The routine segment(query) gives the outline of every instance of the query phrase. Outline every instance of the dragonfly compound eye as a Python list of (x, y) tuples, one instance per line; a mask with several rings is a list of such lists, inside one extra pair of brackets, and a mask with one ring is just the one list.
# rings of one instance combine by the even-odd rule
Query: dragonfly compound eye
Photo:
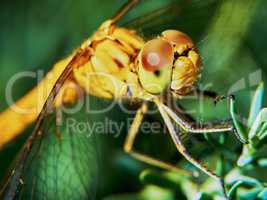
[(176, 94), (182, 96), (192, 91), (193, 86), (197, 80), (199, 76), (200, 68), (200, 58), (198, 54), (194, 51), (192, 50), (190, 51), (189, 51), (187, 56), (181, 56), (179, 57), (175, 60), (172, 73), (171, 88)]
[(168, 67), (172, 65), (173, 61), (173, 49), (170, 43), (161, 39), (154, 39), (146, 43), (142, 50), (141, 55), (141, 61), (144, 68), (145, 69), (153, 72), (159, 70), (164, 67)]
[(149, 41), (143, 47), (139, 56), (139, 63), (138, 72), (140, 81), (142, 85), (148, 92), (153, 93), (160, 93), (166, 86), (169, 83), (171, 75), (171, 69), (173, 65), (174, 56), (172, 44), (167, 41), (161, 38), (157, 38)]
[(168, 41), (174, 44), (175, 45), (175, 49), (177, 50), (179, 54), (181, 54), (188, 49), (192, 49), (194, 45), (193, 42), (189, 36), (182, 32), (175, 30), (167, 30), (163, 32), (162, 31), (162, 36)]

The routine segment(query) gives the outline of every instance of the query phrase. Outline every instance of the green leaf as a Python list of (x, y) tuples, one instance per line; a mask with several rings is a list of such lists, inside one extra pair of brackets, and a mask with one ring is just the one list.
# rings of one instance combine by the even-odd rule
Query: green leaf
[(257, 133), (256, 137), (253, 137), (251, 141), (252, 141), (252, 144), (255, 149), (259, 149), (260, 148), (264, 145), (266, 144), (267, 136), (267, 122), (263, 123), (261, 127)]
[(239, 195), (239, 199), (242, 200), (251, 200), (249, 199), (253, 200), (257, 198), (257, 196), (261, 190), (261, 188), (253, 188), (253, 189), (246, 192), (243, 192), (243, 193)]
[(258, 165), (263, 168), (267, 168), (267, 158), (263, 158), (258, 160)]
[(244, 199), (255, 199), (255, 198), (259, 192), (260, 192), (262, 188), (262, 184), (256, 179), (249, 177), (242, 177), (242, 179), (237, 181), (230, 189), (228, 194), (230, 198), (236, 199), (237, 191), (237, 189), (241, 187), (241, 186), (249, 188), (252, 187), (253, 189), (247, 192), (242, 192), (243, 194), (239, 196), (239, 198)]
[(142, 183), (149, 185), (156, 185), (162, 188), (167, 188), (171, 189), (175, 191), (179, 191), (179, 185), (173, 181), (162, 175), (162, 173), (159, 173), (155, 171), (149, 170), (144, 170), (139, 176)]
[(247, 135), (244, 125), (243, 127), (241, 123), (239, 123), (238, 118), (235, 111), (235, 101), (234, 99), (230, 99), (230, 114), (232, 118), (235, 128), (237, 132), (237, 137), (239, 137), (239, 139), (245, 142), (246, 140), (247, 142)]
[(262, 200), (266, 200), (267, 198), (267, 188), (265, 188), (257, 195), (257, 199), (258, 198)]
[(228, 195), (230, 198), (235, 198), (236, 196), (236, 192), (239, 186), (243, 184), (243, 182), (241, 181), (237, 181), (230, 189)]
[[(231, 187), (233, 187), (238, 183), (239, 186), (242, 183), (243, 186), (248, 187), (262, 187), (262, 183), (256, 179), (248, 176), (245, 176), (241, 174), (239, 174), (239, 171), (235, 171), (234, 174), (231, 174), (231, 180), (227, 180), (228, 183), (234, 186)], [(241, 182), (241, 183), (238, 182), (242, 181)]]
[(108, 197), (106, 197), (102, 200), (143, 200), (145, 199), (141, 198), (139, 194), (126, 194), (124, 195), (112, 195)]
[(248, 145), (244, 145), (243, 148), (242, 152), (237, 162), (237, 165), (240, 167), (242, 167), (252, 162), (252, 160), (253, 162), (255, 158), (254, 154), (255, 156), (256, 150), (254, 148), (250, 148), (250, 146)]
[(249, 139), (251, 139), (257, 135), (259, 138), (258, 131), (259, 129), (262, 124), (262, 123), (267, 122), (267, 108), (263, 108), (258, 115), (255, 120), (249, 132), (249, 136), (248, 134)]
[(174, 193), (169, 190), (163, 189), (159, 187), (151, 185), (147, 186), (146, 187), (142, 192), (141, 195), (142, 196), (144, 200), (152, 200), (150, 199), (157, 200), (174, 200), (176, 199)]
[(202, 192), (198, 194), (197, 197), (196, 196), (194, 200), (212, 200), (213, 199), (212, 196), (204, 192)]
[(248, 120), (248, 126), (251, 127), (262, 107), (264, 94), (264, 84), (262, 81), (257, 88), (256, 90), (251, 104), (249, 117)]

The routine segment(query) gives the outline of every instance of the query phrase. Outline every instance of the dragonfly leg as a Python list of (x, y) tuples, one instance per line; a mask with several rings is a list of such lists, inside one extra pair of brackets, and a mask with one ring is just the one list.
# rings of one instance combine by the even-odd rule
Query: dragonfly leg
[(194, 96), (199, 97), (204, 97), (209, 98), (214, 100), (219, 96), (216, 92), (207, 90), (202, 90), (198, 88), (196, 88), (195, 90), (194, 88), (193, 94)]
[(215, 105), (221, 101), (225, 99), (234, 99), (234, 95), (224, 96), (218, 95), (216, 92), (207, 90), (201, 90), (198, 88), (196, 88), (193, 92), (192, 94), (197, 97), (203, 97), (211, 99), (214, 101)]
[(181, 117), (173, 111), (168, 107), (163, 104), (161, 104), (162, 109), (164, 109), (164, 110), (175, 123), (181, 127), (184, 131), (194, 133), (209, 133), (222, 132), (233, 131), (234, 129), (231, 121), (226, 121), (215, 123), (206, 124), (200, 125), (194, 122), (190, 122)]
[(187, 171), (179, 168), (174, 165), (165, 162), (160, 160), (138, 152), (133, 149), (134, 143), (135, 140), (138, 133), (139, 128), (142, 123), (145, 114), (147, 110), (147, 105), (145, 102), (138, 110), (136, 115), (130, 128), (125, 141), (124, 146), (124, 151), (130, 155), (134, 158), (140, 161), (144, 162), (153, 166), (168, 170), (172, 170), (185, 175), (189, 176), (193, 176), (193, 173), (190, 173)]
[(188, 152), (186, 148), (181, 141), (179, 134), (176, 133), (175, 128), (172, 123), (171, 118), (170, 120), (169, 114), (163, 106), (163, 105), (159, 100), (155, 99), (154, 101), (157, 106), (162, 117), (166, 125), (172, 140), (174, 143), (178, 151), (190, 162), (195, 166), (205, 173), (209, 176), (213, 178), (218, 181), (221, 185), (223, 189), (224, 195), (227, 196), (223, 178), (219, 176), (205, 166), (200, 162), (193, 158)]
[(212, 91), (208, 90), (202, 90), (198, 88), (195, 88), (193, 92), (191, 93), (190, 94), (197, 97), (203, 97), (211, 99), (214, 101), (215, 105), (221, 101), (225, 99), (230, 100), (230, 101), (235, 99), (235, 96), (233, 95), (226, 96), (222, 95), (218, 95), (217, 92)]
[[(190, 122), (187, 120), (185, 120), (186, 116), (184, 117), (178, 116), (182, 114), (181, 113), (177, 114), (171, 109), (168, 107), (164, 105), (162, 105), (168, 114), (175, 122), (177, 124), (184, 130), (187, 132), (196, 133), (206, 133), (227, 132), (233, 132), (238, 140), (243, 144), (247, 144), (245, 137), (240, 134), (240, 131), (237, 131), (234, 125), (233, 121), (233, 117), (229, 120), (217, 122), (212, 122), (204, 124), (198, 124), (194, 122)], [(219, 96), (215, 97), (215, 103), (222, 100), (226, 98), (230, 101), (230, 105), (234, 105), (235, 101), (235, 99), (233, 95), (229, 95), (231, 96)], [(230, 108), (230, 112), (232, 116), (233, 114)]]
[(132, 8), (141, 0), (128, 0), (128, 2), (122, 6), (120, 10), (111, 18), (112, 22), (115, 23), (121, 18)]

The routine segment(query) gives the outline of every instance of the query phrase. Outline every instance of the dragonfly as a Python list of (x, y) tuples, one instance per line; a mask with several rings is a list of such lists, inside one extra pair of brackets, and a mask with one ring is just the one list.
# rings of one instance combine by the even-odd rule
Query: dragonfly
[[(29, 102), (34, 102), (34, 106), (37, 106), (36, 97), (38, 88), (42, 88), (49, 83), (53, 85), (50, 92), (41, 96), (43, 108), (31, 116), (18, 115), (9, 110), (1, 115), (0, 120), (12, 115), (18, 126), (7, 129), (7, 137), (2, 140), (8, 142), (10, 136), (15, 135), (23, 128), (35, 120), (37, 114), (39, 113), (33, 132), (20, 153), (8, 180), (1, 191), (5, 199), (13, 199), (18, 197), (18, 188), (26, 184), (22, 174), (30, 153), (34, 151), (34, 141), (46, 134), (43, 128), (49, 126), (48, 119), (56, 121), (58, 116), (48, 117), (49, 110), (57, 109), (60, 105), (77, 101), (81, 96), (75, 87), (67, 87), (72, 84), (77, 85), (90, 95), (106, 99), (137, 101), (141, 102), (127, 135), (123, 148), (126, 153), (138, 160), (163, 169), (176, 171), (180, 173), (181, 169), (174, 165), (139, 152), (134, 149), (134, 143), (141, 125), (148, 110), (148, 104), (153, 103), (157, 108), (167, 128), (172, 141), (180, 154), (191, 163), (209, 176), (220, 182), (223, 190), (226, 195), (223, 178), (216, 174), (190, 155), (175, 127), (177, 124), (183, 131), (197, 134), (201, 133), (232, 132), (242, 141), (241, 137), (237, 134), (231, 122), (215, 123), (211, 126), (203, 124), (199, 126), (184, 119), (183, 113), (178, 113), (162, 101), (161, 94), (166, 91), (170, 92), (173, 97), (182, 98), (193, 93), (197, 96), (206, 96), (217, 101), (222, 100), (216, 93), (194, 89), (201, 73), (201, 58), (191, 38), (185, 33), (178, 30), (170, 29), (164, 31), (154, 38), (146, 41), (134, 30), (117, 26), (118, 21), (135, 6), (141, 1), (137, 0), (129, 0), (112, 18), (102, 23), (98, 30), (76, 50), (72, 55), (56, 64), (44, 79), (36, 88), (18, 102), (18, 107), (27, 107)], [(68, 89), (62, 93), (64, 86)], [(229, 101), (235, 101), (230, 96)]]

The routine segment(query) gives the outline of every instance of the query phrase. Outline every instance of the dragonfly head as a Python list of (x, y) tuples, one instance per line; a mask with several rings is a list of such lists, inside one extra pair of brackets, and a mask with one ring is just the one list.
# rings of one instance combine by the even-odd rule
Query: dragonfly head
[(143, 88), (150, 93), (154, 94), (158, 94), (168, 87), (170, 88), (172, 92), (179, 96), (183, 96), (192, 91), (194, 85), (198, 78), (200, 70), (200, 65), (201, 63), (199, 55), (194, 48), (193, 43), (189, 36), (179, 31), (173, 30), (165, 30), (160, 36), (145, 43), (145, 44), (141, 50), (138, 59), (138, 73), (139, 79)]

